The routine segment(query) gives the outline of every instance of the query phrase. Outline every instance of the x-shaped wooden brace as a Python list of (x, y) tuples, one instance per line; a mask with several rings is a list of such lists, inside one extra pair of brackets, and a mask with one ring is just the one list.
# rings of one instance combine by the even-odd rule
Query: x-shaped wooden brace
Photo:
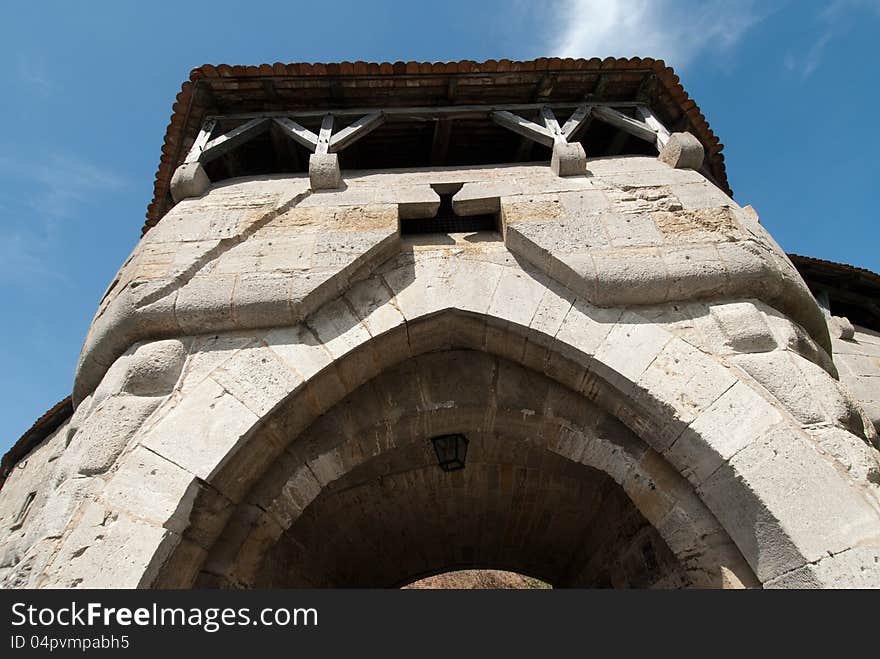
[(290, 118), (284, 117), (267, 117), (251, 119), (240, 126), (222, 135), (210, 139), (217, 122), (213, 119), (205, 121), (184, 162), (186, 163), (197, 162), (205, 163), (218, 157), (269, 129), (273, 122), (280, 127), (285, 135), (317, 154), (336, 153), (349, 146), (385, 122), (385, 115), (380, 111), (364, 116), (333, 135), (334, 117), (331, 113), (324, 116), (319, 133), (316, 134)]
[(495, 111), (491, 115), (492, 119), (500, 125), (529, 139), (549, 147), (559, 144), (568, 143), (579, 129), (593, 117), (597, 118), (639, 138), (654, 143), (659, 152), (669, 140), (670, 134), (647, 106), (638, 106), (637, 110), (642, 120), (634, 119), (608, 106), (601, 105), (581, 104), (561, 128), (552, 109), (546, 105), (539, 110), (541, 125), (506, 110)]

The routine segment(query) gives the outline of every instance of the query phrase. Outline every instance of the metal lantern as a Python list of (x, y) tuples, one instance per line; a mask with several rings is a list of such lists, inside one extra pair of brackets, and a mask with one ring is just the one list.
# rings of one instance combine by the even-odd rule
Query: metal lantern
[(444, 471), (449, 472), (459, 470), (464, 468), (468, 444), (467, 438), (462, 434), (447, 434), (431, 438), (432, 443), (438, 460), (439, 465)]

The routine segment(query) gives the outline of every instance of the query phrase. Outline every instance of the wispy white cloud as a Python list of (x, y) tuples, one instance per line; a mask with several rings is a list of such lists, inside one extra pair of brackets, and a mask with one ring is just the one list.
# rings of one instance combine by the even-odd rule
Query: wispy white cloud
[(44, 72), (41, 66), (33, 60), (26, 57), (20, 56), (16, 68), (19, 79), (42, 96), (48, 96), (53, 89), (53, 84)]
[(67, 155), (54, 153), (40, 159), (28, 160), (14, 159), (8, 156), (0, 156), (0, 175), (7, 179), (17, 179), (26, 185), (21, 191), (22, 201), (26, 201), (33, 209), (49, 218), (56, 218), (70, 215), (79, 204), (94, 198), (96, 194), (120, 189), (125, 183), (123, 178), (109, 170)]
[(65, 286), (72, 286), (70, 278), (49, 257), (51, 251), (51, 239), (39, 234), (20, 231), (0, 231), (0, 283), (27, 283), (30, 287), (36, 282), (58, 284)]
[(703, 0), (558, 0), (554, 7), (557, 23), (551, 45), (554, 54), (567, 57), (646, 56), (663, 59), (677, 68), (685, 68), (699, 56), (706, 53), (717, 54), (730, 51), (765, 14), (766, 10), (754, 0)]
[(800, 73), (804, 78), (808, 77), (818, 68), (824, 54), (827, 46), (834, 36), (833, 30), (829, 28), (820, 36), (814, 40), (809, 49), (802, 55), (795, 55), (790, 51), (785, 55), (784, 64), (788, 70)]
[(878, 13), (880, 13), (880, 0), (830, 0), (819, 14), (825, 18), (833, 18), (847, 11), (855, 9), (864, 9)]
[(67, 155), (55, 153), (30, 160), (0, 155), (0, 175), (9, 185), (5, 186), (8, 191), (0, 199), (0, 283), (10, 283), (32, 285), (36, 282), (70, 286), (72, 282), (53, 257), (63, 248), (59, 223), (83, 210), (87, 205), (101, 200), (103, 196), (123, 188), (126, 184), (125, 179), (109, 170)]
[(880, 0), (829, 0), (813, 17), (818, 34), (813, 40), (809, 48), (803, 53), (797, 53), (790, 50), (785, 54), (783, 62), (788, 70), (805, 78), (809, 77), (818, 69), (829, 46), (833, 41), (842, 37), (850, 29), (855, 18), (863, 12), (875, 14), (880, 18)]

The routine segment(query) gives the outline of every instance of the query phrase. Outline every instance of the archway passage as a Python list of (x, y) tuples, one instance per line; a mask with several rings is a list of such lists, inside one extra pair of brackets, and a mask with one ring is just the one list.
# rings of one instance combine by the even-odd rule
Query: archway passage
[(688, 582), (683, 570), (662, 539), (609, 476), (534, 446), (511, 450), (517, 439), (478, 431), (469, 433), (472, 449), (465, 470), (444, 473), (419, 437), (407, 446), (358, 467), (320, 495), (271, 550), (259, 574), (257, 585), (271, 587), (355, 586), (382, 587), (402, 585), (420, 577), (454, 569), (493, 567), (532, 575), (557, 586), (682, 586)]
[[(582, 395), (514, 362), (475, 350), (443, 350), (405, 360), (356, 389), (288, 442), (288, 448), (234, 513), (209, 554), (196, 584), (202, 586), (287, 587), (397, 587), (429, 575), (465, 568), (498, 568), (532, 576), (559, 587), (678, 587), (752, 584), (754, 579), (735, 547), (686, 482), (629, 429)], [(452, 472), (440, 470), (429, 438), (453, 432), (466, 434), (469, 444), (465, 469)], [(298, 414), (291, 400), (273, 414), (267, 426), (283, 429), (285, 416)]]

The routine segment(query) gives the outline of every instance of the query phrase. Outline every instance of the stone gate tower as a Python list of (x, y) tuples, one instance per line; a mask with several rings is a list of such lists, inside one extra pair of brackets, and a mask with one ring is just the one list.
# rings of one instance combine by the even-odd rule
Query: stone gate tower
[[(7, 456), (0, 502), (0, 579), (6, 587), (201, 587), (394, 586), (460, 566), (511, 569), (563, 586), (748, 587), (880, 586), (880, 505), (875, 420), (839, 379), (831, 344), (846, 323), (826, 315), (789, 259), (762, 227), (755, 212), (732, 201), (719, 141), (670, 68), (657, 60), (539, 60), (526, 62), (207, 66), (193, 70), (174, 104), (143, 236), (101, 300), (80, 356), (71, 398), (47, 413)], [(880, 345), (864, 332), (866, 355)]]

